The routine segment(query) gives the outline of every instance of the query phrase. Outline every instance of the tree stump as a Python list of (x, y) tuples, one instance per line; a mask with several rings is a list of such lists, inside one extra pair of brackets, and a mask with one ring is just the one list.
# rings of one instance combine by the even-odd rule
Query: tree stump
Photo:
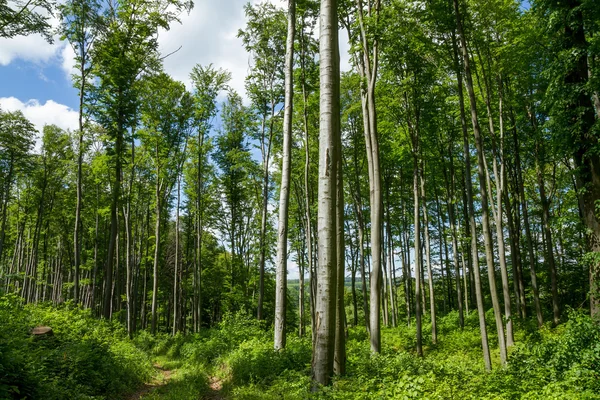
[(38, 326), (33, 329), (31, 333), (34, 337), (39, 338), (53, 336), (53, 331), (51, 327), (45, 326)]

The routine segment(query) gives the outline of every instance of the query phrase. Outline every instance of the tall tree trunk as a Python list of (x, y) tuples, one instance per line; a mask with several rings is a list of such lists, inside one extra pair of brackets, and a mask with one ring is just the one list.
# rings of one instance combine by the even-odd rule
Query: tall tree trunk
[[(82, 174), (83, 152), (83, 138), (84, 134), (83, 127), (83, 113), (85, 86), (85, 58), (82, 53), (79, 67), (81, 76), (79, 92), (79, 107), (78, 126), (79, 124), (78, 145), (77, 172), (77, 193), (74, 228), (74, 259), (75, 263), (74, 270), (74, 303), (78, 304), (80, 300), (80, 293), (79, 282), (81, 255), (81, 243), (80, 230), (81, 220), (82, 198)], [(84, 50), (82, 47), (81, 51), (83, 54)]]
[[(112, 298), (113, 266), (115, 261), (118, 230), (118, 205), (120, 197), (122, 168), (122, 155), (123, 137), (124, 131), (122, 110), (118, 110), (117, 125), (117, 132), (115, 147), (115, 177), (112, 188), (111, 211), (111, 216), (110, 233), (105, 273), (104, 292), (103, 317), (110, 320), (112, 312)], [(120, 90), (119, 92), (119, 97), (123, 96)]]
[(158, 272), (160, 253), (160, 248), (161, 232), (160, 228), (161, 216), (161, 208), (162, 206), (160, 184), (160, 171), (157, 167), (157, 178), (155, 193), (155, 199), (156, 203), (155, 212), (156, 217), (155, 226), (155, 244), (153, 266), (153, 288), (151, 314), (152, 314), (151, 321), (151, 330), (152, 334), (156, 334), (158, 319), (157, 313), (158, 283)]
[(178, 275), (180, 272), (180, 248), (180, 210), (181, 188), (181, 175), (178, 171), (177, 180), (177, 193), (175, 223), (175, 248), (174, 277), (173, 300), (173, 320), (172, 333), (174, 337), (178, 330), (179, 320), (180, 316), (178, 312), (178, 305), (180, 300), (178, 300), (178, 292), (179, 288)]
[[(455, 33), (453, 31), (453, 46), (455, 61), (455, 67), (458, 79), (458, 89), (461, 126), (463, 134), (463, 151), (465, 159), (465, 187), (466, 205), (468, 220), (469, 233), (471, 245), (471, 260), (472, 270), (478, 314), (482, 344), (484, 362), (486, 370), (491, 370), (491, 363), (485, 318), (485, 313), (479, 266), (479, 257), (477, 247), (477, 232), (474, 214), (473, 195), (473, 191), (471, 177), (471, 169), (470, 152), (465, 112), (464, 101), (462, 74), (459, 68), (458, 47), (456, 43)], [(463, 45), (464, 39), (462, 29), (462, 23), (458, 0), (453, 0), (454, 9), (458, 33), (461, 38), (462, 47), (466, 47), (466, 43)]]
[[(357, 254), (359, 250), (355, 249), (353, 240), (349, 240), (349, 248), (351, 259), (351, 289), (353, 312), (353, 322), (352, 326), (356, 327), (358, 324), (358, 301), (356, 291), (356, 275), (358, 267)], [(349, 233), (351, 230), (348, 224), (345, 225)]]
[(312, 370), (314, 380), (317, 384), (328, 385), (333, 371), (336, 325), (337, 232), (336, 225), (337, 171), (338, 163), (335, 157), (339, 155), (337, 136), (340, 128), (339, 56), (337, 6), (337, 0), (321, 0), (320, 21), (320, 123), (319, 150), (318, 239), (318, 265), (317, 292), (315, 308), (315, 322), (316, 332), (313, 347)]
[(489, 208), (488, 197), (486, 187), (486, 179), (483, 144), (478, 118), (476, 100), (470, 67), (470, 59), (468, 51), (459, 8), (458, 0), (454, 0), (457, 25), (461, 46), (463, 58), (463, 64), (467, 90), (470, 102), (471, 117), (475, 139), (475, 144), (476, 148), (481, 201), (482, 225), (484, 240), (486, 260), (492, 302), (498, 335), (498, 339), (500, 351), (501, 363), (505, 365), (507, 357), (505, 336), (501, 310), (496, 287), (492, 240), (489, 217)]
[(515, 163), (517, 183), (519, 192), (524, 225), (525, 231), (527, 248), (532, 286), (534, 298), (534, 304), (536, 312), (536, 316), (539, 328), (543, 325), (543, 317), (539, 297), (539, 291), (537, 282), (536, 265), (536, 259), (534, 251), (532, 235), (530, 227), (527, 200), (525, 196), (524, 184), (522, 174), (522, 166), (520, 158), (520, 152), (517, 131), (513, 128), (513, 139), (515, 155)]
[[(429, 288), (430, 310), (432, 329), (432, 343), (437, 345), (436, 309), (435, 304), (435, 295), (433, 279), (433, 273), (431, 263), (431, 254), (429, 228), (429, 218), (427, 208), (427, 203), (425, 185), (425, 171), (424, 173), (425, 166), (422, 162), (420, 172), (420, 195), (422, 200), (423, 218), (425, 245), (425, 250), (427, 269)], [(442, 269), (443, 265), (441, 265)]]
[(369, 333), (370, 330), (369, 306), (368, 297), (368, 291), (366, 279), (367, 274), (365, 267), (365, 246), (364, 241), (365, 229), (365, 225), (362, 205), (360, 185), (360, 175), (358, 157), (358, 148), (354, 147), (353, 155), (354, 169), (355, 173), (354, 180), (354, 187), (351, 191), (354, 199), (353, 204), (357, 224), (358, 236), (358, 260), (361, 276), (361, 285), (363, 301), (363, 308), (366, 328)]
[(387, 210), (386, 215), (387, 217), (386, 226), (387, 246), (388, 260), (387, 264), (389, 273), (388, 275), (389, 283), (389, 294), (390, 308), (392, 319), (392, 326), (397, 327), (397, 313), (395, 301), (395, 283), (394, 274), (395, 270), (394, 265), (393, 240), (392, 233), (391, 218), (390, 191), (389, 189), (390, 185), (387, 185), (386, 196)]
[(306, 222), (305, 237), (306, 235), (307, 261), (307, 267), (309, 274), (310, 304), (312, 341), (314, 344), (316, 331), (315, 322), (316, 280), (313, 250), (313, 231), (311, 207), (310, 172), (310, 155), (308, 121), (308, 97), (305, 60), (306, 60), (305, 49), (305, 40), (304, 21), (300, 33), (300, 51), (301, 83), (303, 99), (303, 122), (304, 138), (303, 136), (305, 154), (304, 167), (305, 216)]
[(203, 129), (198, 135), (198, 144), (196, 186), (197, 184), (196, 195), (196, 243), (194, 277), (193, 315), (194, 319), (194, 331), (199, 332), (201, 327), (202, 319), (202, 255), (204, 224), (204, 209), (203, 194), (204, 177), (203, 170), (204, 154), (203, 149), (204, 147), (205, 133)]
[[(371, 245), (372, 271), (370, 277), (370, 337), (371, 351), (377, 353), (381, 352), (381, 335), (380, 330), (381, 318), (380, 314), (381, 300), (381, 263), (382, 243), (381, 239), (382, 233), (382, 200), (381, 179), (375, 98), (375, 90), (378, 67), (378, 60), (379, 56), (378, 43), (376, 39), (369, 43), (365, 26), (363, 4), (362, 0), (356, 0), (357, 10), (360, 32), (361, 49), (359, 59), (359, 73), (366, 82), (361, 89), (362, 106), (363, 112), (365, 141), (369, 174), (371, 221)], [(375, 15), (378, 19), (380, 7), (380, 0), (375, 0), (372, 6), (369, 0), (368, 7), (369, 16)]]
[(134, 324), (133, 320), (134, 310), (133, 306), (134, 304), (134, 294), (132, 291), (133, 273), (132, 246), (134, 245), (132, 239), (132, 229), (131, 206), (133, 186), (135, 179), (135, 140), (132, 140), (131, 147), (131, 172), (127, 196), (127, 204), (123, 207), (126, 241), (126, 310), (127, 314), (126, 316), (127, 322), (126, 324), (129, 336), (132, 336), (134, 329)]
[[(455, 272), (457, 298), (457, 302), (459, 315), (459, 325), (462, 330), (464, 327), (464, 322), (463, 299), (460, 275), (459, 252), (459, 243), (457, 231), (455, 209), (456, 197), (454, 161), (452, 147), (450, 147), (448, 151), (449, 155), (449, 178), (445, 167), (443, 167), (444, 178), (448, 195), (446, 203), (447, 204), (448, 214), (452, 239), (453, 260)], [(450, 139), (450, 146), (452, 146), (454, 142), (454, 134)], [(468, 313), (468, 302), (465, 301), (465, 305)]]
[(345, 290), (345, 256), (344, 219), (344, 190), (343, 179), (342, 156), (342, 146), (341, 131), (338, 126), (336, 133), (336, 138), (335, 159), (337, 163), (336, 178), (336, 210), (335, 214), (336, 222), (336, 269), (337, 273), (336, 280), (336, 302), (335, 339), (334, 362), (333, 368), (336, 375), (344, 375), (346, 371), (346, 352), (345, 343), (346, 335)]
[(286, 48), (285, 73), (285, 97), (284, 112), (283, 135), (282, 174), (281, 178), (278, 235), (277, 260), (276, 283), (274, 345), (276, 351), (285, 348), (286, 340), (286, 305), (287, 283), (287, 247), (288, 225), (288, 213), (290, 186), (291, 162), (292, 128), (293, 98), (293, 70), (295, 27), (296, 14), (295, 9), (295, 0), (288, 0), (288, 26)]
[(419, 168), (418, 155), (418, 138), (413, 132), (413, 187), (414, 205), (413, 209), (414, 213), (414, 247), (415, 269), (415, 304), (416, 326), (416, 350), (418, 356), (423, 356), (422, 341), (422, 299), (421, 295), (422, 287), (422, 276), (421, 271), (422, 267), (421, 246), (420, 219)]

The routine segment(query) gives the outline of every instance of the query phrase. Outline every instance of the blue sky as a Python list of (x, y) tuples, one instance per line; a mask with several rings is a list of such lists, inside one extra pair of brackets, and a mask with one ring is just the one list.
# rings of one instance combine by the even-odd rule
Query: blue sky
[[(73, 53), (69, 45), (56, 37), (53, 44), (49, 44), (39, 35), (8, 39), (0, 39), (0, 108), (11, 111), (20, 110), (41, 130), (44, 124), (55, 124), (66, 129), (75, 129), (77, 125), (78, 95), (71, 83), (71, 77), (73, 62)], [(173, 24), (170, 30), (159, 32), (159, 47), (162, 54), (168, 54), (182, 48), (164, 61), (164, 68), (172, 77), (189, 85), (189, 73), (195, 64), (207, 65), (212, 63), (214, 67), (226, 69), (232, 73), (231, 87), (245, 98), (244, 81), (249, 68), (250, 58), (243, 48), (241, 39), (237, 38), (237, 31), (245, 26), (244, 5), (249, 1), (255, 4), (262, 0), (196, 0), (194, 8), (190, 14), (180, 16), (182, 24)], [(341, 45), (341, 65), (343, 70), (349, 70), (348, 46), (345, 40), (348, 36), (340, 31)], [(282, 6), (286, 3), (281, 0), (267, 0), (276, 5)], [(52, 23), (56, 26), (59, 22), (53, 18)]]
[(1, 90), (0, 97), (13, 96), (23, 101), (31, 99), (36, 99), (44, 104), (47, 100), (52, 100), (76, 109), (78, 105), (77, 91), (73, 87), (68, 75), (60, 66), (53, 62), (46, 65), (42, 65), (22, 60), (15, 60), (8, 65), (0, 67), (0, 84)]
[[(9, 111), (20, 110), (40, 129), (47, 123), (52, 123), (66, 129), (74, 129), (77, 125), (78, 95), (71, 82), (73, 53), (69, 45), (55, 38), (54, 44), (49, 44), (39, 35), (8, 39), (0, 39), (0, 107)], [(211, 63), (216, 67), (229, 70), (233, 76), (231, 86), (240, 93), (244, 94), (244, 80), (249, 66), (249, 56), (244, 50), (240, 39), (236, 37), (238, 29), (242, 28), (245, 23), (243, 7), (247, 0), (196, 0), (194, 8), (190, 14), (181, 16), (182, 24), (174, 24), (169, 31), (161, 31), (159, 37), (159, 46), (162, 53), (167, 54), (182, 48), (164, 61), (165, 71), (177, 79), (189, 85), (189, 73), (195, 64), (207, 65)], [(52, 23), (56, 26), (59, 22), (53, 18)], [(270, 0), (275, 4), (279, 4), (280, 0)]]

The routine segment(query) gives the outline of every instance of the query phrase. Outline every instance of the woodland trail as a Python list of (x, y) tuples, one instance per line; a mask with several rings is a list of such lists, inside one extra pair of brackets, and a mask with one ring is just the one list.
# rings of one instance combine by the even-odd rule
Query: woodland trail
[(209, 385), (210, 391), (202, 399), (209, 400), (222, 400), (226, 398), (222, 394), (223, 385), (221, 379), (215, 376), (211, 376), (209, 380)]
[(190, 374), (184, 369), (178, 369), (177, 364), (167, 363), (155, 362), (154, 367), (156, 371), (155, 375), (151, 382), (147, 383), (136, 392), (125, 399), (130, 400), (205, 400), (222, 400), (227, 398), (224, 393), (222, 378), (212, 374), (202, 379), (203, 385), (197, 386), (192, 383), (199, 375)]
[(158, 389), (162, 387), (167, 385), (171, 379), (173, 371), (163, 368), (160, 364), (156, 363), (153, 365), (157, 372), (157, 374), (150, 383), (147, 383), (135, 393), (128, 397), (127, 400), (140, 400), (145, 398), (152, 393)]

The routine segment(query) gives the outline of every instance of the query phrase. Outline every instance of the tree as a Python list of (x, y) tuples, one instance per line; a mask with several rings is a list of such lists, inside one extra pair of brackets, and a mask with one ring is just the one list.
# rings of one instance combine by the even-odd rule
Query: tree
[(142, 95), (141, 120), (143, 128), (140, 132), (141, 143), (146, 147), (155, 171), (155, 246), (153, 274), (152, 317), (152, 334), (156, 333), (159, 269), (159, 265), (161, 257), (161, 233), (162, 213), (165, 208), (177, 179), (182, 163), (181, 159), (186, 150), (192, 109), (191, 104), (191, 96), (186, 92), (183, 84), (172, 80), (168, 75), (163, 73), (148, 78), (143, 82), (145, 91)]
[[(586, 19), (591, 18), (596, 8), (592, 2), (578, 0), (553, 2), (542, 0), (536, 5), (542, 21), (547, 21), (552, 48), (557, 56), (550, 67), (551, 81), (546, 100), (550, 109), (550, 125), (555, 133), (556, 139), (562, 146), (565, 155), (572, 157), (576, 169), (574, 175), (580, 210), (585, 227), (587, 240), (590, 288), (590, 312), (595, 317), (600, 316), (600, 226), (596, 203), (600, 198), (600, 157), (598, 153), (598, 143), (597, 122), (590, 92), (597, 89), (589, 88), (590, 78), (589, 45), (586, 35), (591, 33), (589, 28), (586, 33)], [(558, 299), (554, 297), (554, 323), (558, 323)]]
[(1, 266), (6, 232), (7, 217), (8, 207), (11, 196), (11, 189), (17, 174), (26, 168), (29, 155), (34, 143), (35, 128), (31, 122), (26, 119), (20, 111), (12, 112), (5, 112), (0, 109), (0, 177), (2, 177), (2, 195), (0, 229), (0, 264)]
[(293, 96), (293, 70), (296, 10), (295, 0), (288, 0), (288, 26), (286, 46), (285, 77), (285, 92), (283, 138), (282, 171), (280, 190), (279, 219), (277, 257), (276, 297), (275, 332), (274, 345), (276, 350), (285, 348), (286, 331), (285, 326), (287, 287), (287, 267), (288, 215), (288, 209), (290, 189), (292, 130)]
[(210, 168), (208, 164), (208, 157), (211, 143), (207, 139), (212, 122), (217, 110), (216, 99), (219, 92), (226, 89), (231, 77), (230, 73), (221, 69), (215, 69), (210, 65), (206, 67), (196, 65), (190, 74), (194, 87), (193, 95), (194, 107), (193, 123), (197, 132), (197, 141), (190, 143), (190, 151), (192, 152), (191, 175), (186, 185), (191, 189), (188, 194), (195, 207), (196, 242), (195, 265), (193, 276), (193, 311), (194, 331), (199, 331), (202, 319), (202, 273), (203, 269), (202, 260), (203, 239), (207, 222), (206, 214), (207, 196), (208, 196)]
[(149, 2), (138, 0), (127, 0), (109, 9), (106, 25), (98, 39), (92, 54), (93, 76), (98, 80), (92, 91), (93, 104), (91, 110), (96, 119), (106, 130), (111, 140), (111, 144), (108, 148), (114, 163), (112, 189), (110, 233), (105, 274), (103, 317), (109, 319), (112, 313), (112, 285), (118, 230), (118, 213), (121, 194), (121, 184), (125, 136), (130, 128), (135, 125), (136, 113), (138, 105), (139, 88), (136, 83), (141, 72), (156, 70), (160, 63), (158, 52), (158, 28), (168, 28), (170, 23), (176, 21), (180, 12), (191, 9), (192, 3), (175, 0), (153, 0)]
[(259, 269), (259, 285), (257, 315), (259, 320), (263, 318), (265, 267), (267, 256), (267, 241), (268, 203), (270, 196), (270, 175), (269, 171), (275, 138), (279, 131), (277, 106), (284, 100), (284, 65), (283, 60), (286, 56), (286, 46), (282, 40), (285, 36), (285, 18), (283, 13), (271, 3), (266, 2), (253, 7), (247, 3), (245, 10), (247, 18), (247, 30), (239, 30), (238, 37), (242, 38), (246, 50), (252, 54), (254, 64), (251, 72), (246, 80), (246, 88), (257, 113), (261, 119), (261, 128), (256, 132), (262, 159), (263, 176), (262, 181), (262, 206), (261, 215)]
[(2, 0), (0, 3), (0, 38), (11, 38), (17, 36), (34, 34), (38, 33), (43, 35), (48, 42), (52, 42), (50, 19), (52, 13), (53, 3), (47, 0), (27, 0), (26, 2), (22, 0), (12, 1)]
[(334, 362), (336, 323), (338, 262), (336, 217), (337, 209), (338, 160), (341, 155), (339, 146), (340, 136), (339, 104), (340, 100), (339, 83), (339, 52), (337, 14), (337, 0), (321, 0), (320, 23), (320, 124), (319, 147), (319, 184), (318, 207), (318, 256), (317, 289), (315, 309), (316, 331), (313, 352), (312, 368), (314, 381), (318, 384), (327, 385), (333, 372)]
[(252, 194), (256, 187), (257, 165), (251, 157), (248, 147), (248, 133), (251, 128), (251, 115), (247, 108), (243, 106), (241, 97), (236, 93), (230, 90), (227, 99), (221, 108), (222, 129), (216, 139), (216, 149), (212, 157), (220, 171), (218, 177), (220, 199), (223, 205), (218, 216), (218, 226), (229, 243), (227, 259), (227, 265), (229, 269), (229, 291), (231, 311), (238, 311), (244, 304), (239, 297), (246, 293), (250, 271), (249, 259), (249, 237), (256, 233), (252, 225), (255, 221), (252, 217), (255, 213), (255, 199)]
[[(356, 0), (356, 9), (358, 29), (355, 40), (358, 50), (355, 55), (355, 63), (362, 80), (361, 85), (361, 95), (363, 111), (363, 120), (369, 179), (370, 191), (372, 268), (370, 278), (370, 325), (371, 351), (378, 353), (381, 351), (380, 334), (381, 315), (380, 311), (381, 297), (381, 268), (383, 215), (382, 208), (382, 188), (379, 155), (379, 141), (377, 129), (377, 121), (375, 95), (375, 90), (378, 73), (379, 59), (379, 39), (376, 33), (367, 29), (378, 25), (381, 6), (381, 0), (367, 0), (365, 13), (365, 7), (362, 0)], [(346, 22), (347, 28), (350, 32), (350, 23)]]
[(79, 92), (79, 111), (78, 126), (79, 130), (78, 143), (77, 174), (77, 203), (75, 212), (74, 235), (74, 302), (78, 303), (80, 299), (79, 271), (81, 260), (81, 230), (82, 190), (82, 186), (84, 124), (84, 103), (88, 87), (88, 77), (91, 71), (90, 65), (92, 48), (100, 28), (100, 4), (95, 0), (72, 0), (60, 6), (62, 24), (61, 29), (63, 37), (69, 41), (76, 54), (77, 70), (78, 75), (75, 80), (75, 85)]

